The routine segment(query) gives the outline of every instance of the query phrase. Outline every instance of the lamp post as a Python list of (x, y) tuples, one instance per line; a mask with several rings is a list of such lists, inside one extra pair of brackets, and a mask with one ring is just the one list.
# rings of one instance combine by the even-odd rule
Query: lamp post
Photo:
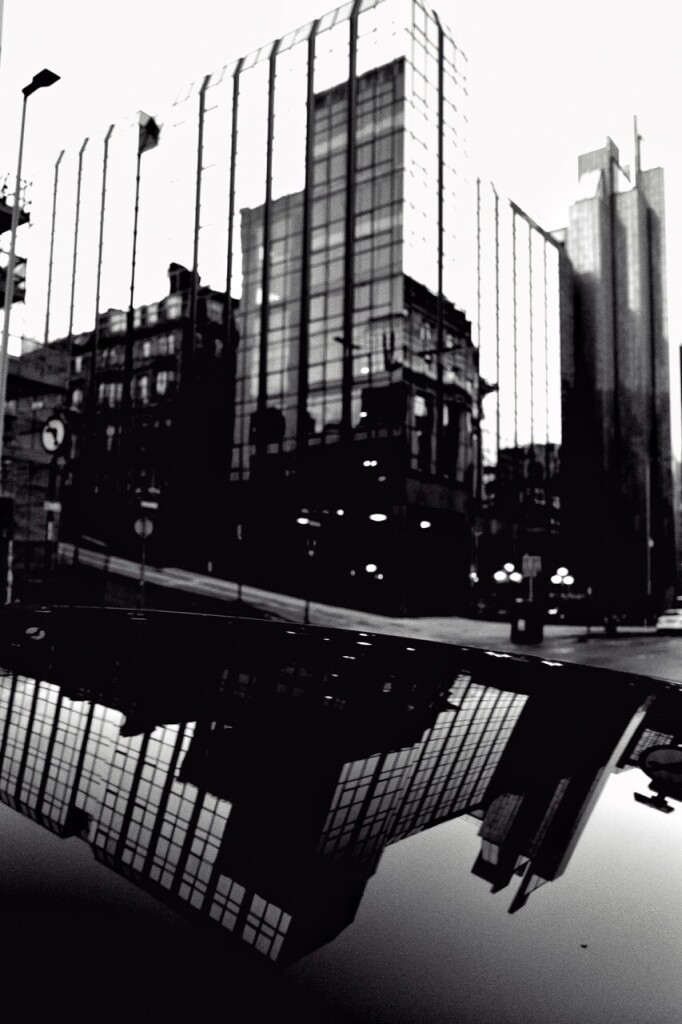
[(44, 69), (33, 77), (31, 83), (23, 88), (23, 99), (18, 158), (11, 224), (11, 235), (5, 286), (4, 317), (0, 355), (0, 492), (4, 483), (2, 465), (6, 400), (9, 357), (8, 353), (10, 313), (13, 300), (16, 234), (18, 225), (21, 185), (21, 175), (27, 100), (32, 93), (43, 87), (48, 87), (58, 81), (60, 77), (48, 69)]
[[(322, 526), (319, 520), (310, 518), (306, 509), (303, 509), (296, 520), (297, 525), (303, 526), (307, 528), (306, 535), (306, 553), (309, 558), (313, 559), (316, 553), (318, 539), (314, 531)], [(311, 591), (313, 584), (313, 577), (312, 562), (308, 562), (308, 567), (306, 585), (306, 590), (307, 596), (305, 600), (303, 622), (305, 625), (310, 624)]]

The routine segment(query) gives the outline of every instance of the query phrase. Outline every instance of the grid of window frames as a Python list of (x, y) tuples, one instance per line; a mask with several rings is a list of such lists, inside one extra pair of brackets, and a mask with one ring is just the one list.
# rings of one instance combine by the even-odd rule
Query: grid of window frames
[(385, 844), (394, 809), (402, 794), (405, 773), (412, 760), (412, 747), (382, 755), (346, 763), (341, 770), (319, 843), (319, 852), (328, 856), (337, 856), (351, 853), (354, 859), (365, 859)]
[(11, 691), (11, 699), (8, 703), (3, 740), (3, 758), (0, 767), (0, 790), (13, 800), (15, 796), (16, 785), (25, 747), (27, 732), (35, 691), (35, 682), (21, 674), (14, 679)]
[(524, 695), (503, 692), (473, 684), (468, 674), (462, 674), (452, 686), (450, 700), (459, 704), (458, 710), (442, 712), (417, 746), (345, 764), (341, 772), (319, 842), (319, 852), (328, 856), (350, 856), (365, 859), (380, 851), (387, 841), (393, 842), (480, 806), (495, 769), (527, 699)]
[(187, 753), (194, 733), (194, 726), (166, 726), (156, 729), (146, 742), (142, 737), (120, 738), (114, 751), (105, 789), (103, 806), (93, 844), (139, 875), (177, 894), (179, 898), (197, 909), (203, 907), (212, 872), (231, 807), (229, 803), (209, 794), (201, 792), (192, 784), (176, 782), (172, 776), (172, 766)]
[[(465, 284), (472, 248), (467, 219), (466, 60), (447, 30), (423, 0), (355, 0), (185, 87), (157, 118), (162, 127), (158, 144), (141, 156), (134, 315), (140, 326), (181, 315), (173, 296), (158, 305), (171, 261), (195, 269), (202, 283), (240, 303), (233, 479), (246, 478), (256, 437), (270, 452), (294, 450), (302, 421), (309, 443), (337, 440), (346, 404), (354, 431), (362, 429), (363, 391), (386, 378), (385, 338), (399, 354), (410, 341), (401, 329), (404, 273), (469, 313)], [(50, 338), (68, 334), (68, 296), (73, 290), (76, 332), (89, 329), (93, 315), (111, 311), (108, 329), (113, 336), (126, 334), (139, 125), (136, 116), (117, 126), (102, 140), (90, 140), (82, 155), (67, 153), (55, 178), (54, 212), (57, 235), (50, 267)], [(172, 392), (171, 367), (162, 376), (136, 375), (134, 401), (144, 406)], [(115, 408), (123, 402), (119, 380), (103, 381), (98, 401)], [(80, 234), (74, 232), (77, 174), (83, 182)], [(342, 394), (344, 351), (352, 367)], [(349, 162), (348, 124), (355, 125)], [(306, 341), (305, 367), (299, 366), (302, 341)], [(51, 177), (46, 209), (53, 202)], [(36, 321), (45, 321), (45, 310), (36, 311)]]
[(242, 939), (256, 950), (274, 961), (278, 958), (286, 935), (291, 922), (291, 915), (255, 893), (249, 907), (241, 935)]
[(76, 770), (82, 746), (86, 738), (87, 716), (82, 710), (82, 705), (77, 705), (65, 698), (59, 701), (60, 692), (58, 687), (45, 683), (38, 683), (31, 729), (26, 735), (27, 755), (21, 787), (16, 795), (25, 806), (49, 820), (57, 827), (64, 825), (76, 781)]
[(561, 410), (561, 334), (560, 311), (561, 277), (561, 246), (512, 203), (499, 197), (491, 184), (477, 182), (477, 210), (478, 240), (477, 271), (478, 289), (476, 334), (480, 355), (480, 375), (491, 388), (482, 401), (482, 439), (483, 473), (489, 484), (483, 495), (485, 504), (494, 504), (500, 459), (515, 464), (517, 477), (534, 472), (538, 479), (530, 482), (533, 502), (549, 507), (558, 501), (553, 478), (562, 437)]
[(511, 732), (525, 704), (526, 697), (502, 692), (471, 683), (459, 701), (459, 710), (442, 712), (434, 727), (426, 733), (417, 753), (394, 832), (393, 841), (459, 814), (465, 813), (479, 806)]

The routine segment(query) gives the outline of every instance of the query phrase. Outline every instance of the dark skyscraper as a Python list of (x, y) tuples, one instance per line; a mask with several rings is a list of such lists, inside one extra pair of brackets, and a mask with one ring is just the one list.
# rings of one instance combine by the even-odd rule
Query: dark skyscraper
[(579, 157), (579, 198), (571, 208), (565, 245), (575, 273), (575, 342), (572, 385), (565, 397), (569, 432), (564, 441), (564, 467), (572, 482), (565, 522), (572, 529), (577, 571), (606, 610), (651, 613), (670, 603), (675, 588), (676, 566), (672, 489), (669, 359), (666, 310), (663, 170), (641, 171), (638, 142), (633, 174), (620, 167), (617, 147), (609, 138), (604, 148)]

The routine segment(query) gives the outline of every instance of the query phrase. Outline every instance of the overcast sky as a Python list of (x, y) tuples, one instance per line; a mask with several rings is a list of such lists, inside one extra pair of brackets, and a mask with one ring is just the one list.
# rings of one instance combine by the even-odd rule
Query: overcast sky
[[(646, 5), (630, 0), (572, 0), (571, 4), (539, 0), (444, 0), (435, 6), (469, 60), (471, 150), (476, 168), (548, 230), (563, 226), (575, 195), (577, 154), (601, 146), (610, 134), (621, 150), (621, 163), (632, 163), (632, 117), (637, 113), (643, 142), (643, 167), (663, 165), (667, 172), (668, 199), (669, 287), (672, 345), (680, 344), (680, 318), (675, 293), (682, 251), (682, 179), (680, 170), (681, 8), (670, 0), (650, 0)], [(15, 169), (22, 87), (45, 65), (61, 75), (60, 83), (33, 96), (29, 105), (24, 168), (28, 179), (51, 174), (56, 153), (88, 136), (102, 136), (108, 124), (142, 109), (154, 114), (179, 87), (336, 6), (323, 0), (253, 0), (238, 4), (231, 0), (122, 0), (5, 0), (0, 79), (0, 112), (3, 128), (1, 171)]]

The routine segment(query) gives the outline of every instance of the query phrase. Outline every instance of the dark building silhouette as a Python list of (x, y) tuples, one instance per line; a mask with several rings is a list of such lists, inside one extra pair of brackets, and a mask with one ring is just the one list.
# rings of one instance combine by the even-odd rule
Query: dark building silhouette
[(30, 593), (32, 585), (44, 580), (50, 545), (54, 546), (58, 537), (59, 515), (50, 515), (44, 503), (57, 497), (54, 485), (66, 466), (72, 454), (69, 444), (56, 455), (47, 452), (41, 441), (42, 428), (52, 415), (63, 415), (68, 405), (68, 353), (62, 345), (44, 345), (23, 340), (20, 354), (9, 357), (3, 470), (6, 489), (13, 497), (12, 529), (13, 549), (13, 598), (25, 599)]
[[(0, 568), (5, 594), (15, 599), (22, 589), (14, 587), (14, 580), (42, 574), (48, 531), (48, 517), (44, 505), (49, 489), (49, 459), (39, 442), (40, 431), (52, 408), (62, 404), (66, 389), (67, 369), (63, 352), (45, 352), (42, 346), (10, 333), (7, 374), (2, 471), (3, 487)], [(14, 201), (14, 179), (7, 175), (0, 181), (0, 303), (5, 304), (11, 226)], [(13, 304), (25, 301), (26, 260), (15, 252), (12, 299)], [(31, 198), (28, 183), (21, 181), (19, 185), (17, 228), (30, 223)], [(11, 557), (6, 544), (10, 538), (13, 543)], [(21, 249), (21, 233), (16, 242)]]
[(638, 136), (632, 175), (619, 166), (619, 151), (610, 138), (603, 149), (579, 157), (579, 198), (572, 207), (564, 242), (575, 274), (575, 340), (570, 387), (565, 396), (565, 416), (569, 425), (564, 445), (564, 467), (571, 484), (564, 513), (572, 539), (576, 571), (606, 610), (648, 616), (671, 604), (677, 573), (673, 507), (669, 361), (666, 306), (664, 182), (662, 169), (641, 170)]
[[(155, 527), (149, 542), (150, 553), (168, 564), (188, 565), (205, 571), (214, 569), (220, 558), (233, 423), (235, 354), (238, 341), (236, 328), (227, 326), (224, 295), (202, 286), (185, 267), (172, 263), (169, 268), (169, 294), (161, 301), (133, 310), (131, 332), (126, 311), (111, 310), (100, 317), (96, 332), (81, 333), (72, 341), (69, 413), (76, 439), (76, 450), (63, 481), (65, 511), (61, 538), (78, 542), (83, 535), (101, 540), (112, 550), (139, 557), (139, 540), (134, 528), (136, 520), (149, 515)], [(146, 512), (141, 502), (149, 501), (159, 507)]]
[(556, 705), (544, 694), (537, 694), (527, 703), (485, 795), (484, 808), (480, 830), (481, 850), (472, 872), (491, 883), (493, 893), (506, 888), (516, 876), (521, 879), (509, 908), (511, 913), (523, 907), (533, 890), (562, 875), (602, 790), (641, 725), (652, 702), (633, 689), (615, 704), (602, 698), (584, 704), (581, 698)]

